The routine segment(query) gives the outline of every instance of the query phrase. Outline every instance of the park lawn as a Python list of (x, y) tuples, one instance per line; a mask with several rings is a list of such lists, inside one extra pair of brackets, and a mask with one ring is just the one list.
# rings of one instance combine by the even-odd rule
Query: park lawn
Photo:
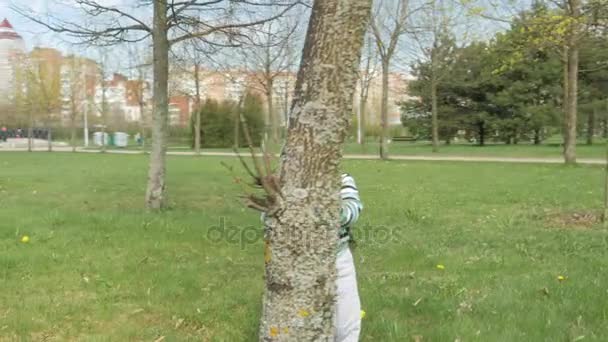
[[(243, 192), (220, 162), (239, 167), (236, 159), (208, 157), (168, 157), (168, 180), (171, 209), (159, 214), (142, 211), (147, 157), (140, 155), (45, 153), (4, 153), (0, 153), (0, 341), (153, 341), (164, 335), (166, 341), (256, 341), (263, 286), (263, 262), (258, 213), (243, 209), (236, 197)], [(561, 214), (594, 212), (601, 207), (603, 170), (598, 167), (566, 167), (559, 165), (521, 165), (481, 163), (346, 161), (344, 167), (356, 177), (366, 209), (357, 228), (357, 245), (354, 251), (365, 318), (363, 322), (362, 341), (433, 341), (606, 341), (608, 337), (608, 232), (598, 224), (569, 223)], [(30, 237), (29, 243), (19, 242), (24, 234)]]
[[(420, 142), (394, 142), (389, 145), (389, 154), (394, 155), (459, 156), (468, 157), (511, 157), (558, 158), (562, 157), (562, 146), (558, 143), (545, 143), (541, 145), (535, 145), (527, 143), (522, 143), (515, 145), (508, 145), (500, 143), (489, 143), (484, 146), (480, 146), (473, 144), (462, 143), (446, 145), (441, 143), (439, 152), (433, 154), (430, 142)], [(606, 158), (606, 145), (604, 141), (600, 141), (590, 146), (581, 142), (577, 146), (577, 157), (582, 158)], [(370, 142), (362, 146), (352, 142), (345, 145), (345, 154), (378, 154), (378, 143), (374, 142)]]
[[(395, 156), (450, 156), (473, 157), (499, 157), (542, 158), (562, 158), (562, 146), (558, 143), (545, 143), (541, 145), (535, 145), (527, 143), (523, 143), (516, 145), (509, 145), (498, 143), (490, 143), (483, 147), (473, 144), (461, 143), (448, 145), (442, 144), (438, 152), (433, 154), (431, 143), (423, 141), (418, 142), (394, 142), (389, 145), (389, 154)], [(577, 145), (577, 158), (597, 158), (602, 159), (606, 158), (606, 145), (604, 141), (599, 141), (590, 146), (582, 142)], [(378, 144), (371, 141), (364, 145), (359, 145), (354, 142), (345, 143), (344, 154), (378, 155)], [(167, 149), (174, 152), (190, 152), (194, 150), (189, 146), (174, 144)], [(203, 148), (202, 152), (232, 152), (233, 148)], [(141, 147), (132, 144), (127, 149), (141, 151)], [(281, 148), (277, 146), (273, 146), (269, 149), (278, 153)], [(247, 148), (240, 148), (241, 153), (247, 153)], [(88, 149), (98, 149), (98, 147), (91, 147)], [(113, 146), (108, 149), (118, 149)]]

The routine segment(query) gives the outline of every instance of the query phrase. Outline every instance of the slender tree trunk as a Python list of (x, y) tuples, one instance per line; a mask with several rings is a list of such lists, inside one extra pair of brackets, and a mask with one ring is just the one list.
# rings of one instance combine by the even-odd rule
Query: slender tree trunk
[(52, 129), (49, 123), (47, 133), (47, 150), (48, 152), (52, 152)]
[(339, 167), (342, 145), (346, 136), (348, 121), (351, 113), (363, 38), (371, 9), (371, 0), (326, 0), (314, 2), (298, 78), (286, 143), (282, 153), (278, 188), (281, 195), (276, 195), (265, 220), (265, 291), (259, 341), (334, 341), (334, 326), (333, 321), (336, 290), (336, 254), (339, 219)]
[(368, 96), (366, 91), (366, 94), (360, 97), (359, 109), (358, 128), (358, 143), (365, 146), (365, 142), (366, 138), (365, 136), (366, 116), (367, 115), (366, 110), (367, 100)]
[(540, 130), (539, 128), (535, 128), (534, 131), (534, 145), (540, 145), (541, 139), (540, 134)]
[(240, 138), (239, 140), (240, 134), (240, 123), (241, 105), (241, 101), (234, 110), (234, 118), (233, 135), (234, 148), (239, 148), (240, 146)]
[(157, 210), (163, 208), (167, 202), (165, 178), (166, 168), (166, 141), (168, 121), (168, 75), (169, 43), (167, 34), (168, 30), (167, 23), (167, 0), (154, 0), (153, 37), (154, 109), (153, 113), (152, 136), (152, 146), (150, 158), (148, 181), (146, 196), (146, 204), (147, 208)]
[(271, 135), (272, 141), (277, 144), (278, 140), (278, 133), (277, 124), (274, 113), (273, 98), (273, 83), (274, 83), (272, 79), (268, 79), (266, 85), (265, 89), (266, 95), (265, 93), (267, 104), (267, 112), (265, 120), (265, 131), (264, 136), (266, 143), (269, 135)]
[(564, 152), (564, 159), (566, 164), (576, 164), (577, 119), (577, 103), (578, 81), (579, 48), (577, 40), (578, 36), (578, 26), (576, 23), (580, 13), (580, 4), (579, 0), (570, 0), (571, 8), (571, 16), (576, 19), (572, 22), (568, 38), (568, 83), (566, 121), (566, 130)]
[(563, 96), (562, 105), (563, 116), (562, 119), (562, 134), (564, 143), (563, 144), (563, 152), (565, 155), (566, 143), (567, 130), (568, 114), (568, 105), (569, 83), (568, 60), (568, 48), (567, 43), (564, 47), (562, 62), (563, 67), (562, 72), (563, 81), (562, 79), (563, 87), (563, 91), (562, 98)]
[(604, 189), (604, 206), (603, 210), (602, 221), (605, 227), (608, 226), (608, 144), (606, 144), (606, 159)]
[(388, 135), (389, 131), (388, 122), (388, 94), (389, 72), (389, 65), (388, 58), (382, 61), (382, 82), (381, 91), (382, 95), (381, 106), (381, 124), (380, 147), (380, 158), (385, 160), (389, 158), (388, 145)]
[(604, 139), (608, 138), (608, 99), (606, 99), (606, 106), (605, 111), (603, 117), (603, 137)]
[(201, 106), (200, 85), (200, 81), (199, 77), (200, 67), (198, 63), (195, 63), (194, 77), (195, 83), (195, 127), (194, 126), (195, 134), (195, 153), (200, 156), (201, 150)]
[(433, 152), (439, 152), (439, 144), (438, 121), (438, 111), (437, 80), (435, 75), (431, 75), (431, 96), (432, 118), (432, 144)]
[(101, 145), (101, 153), (105, 153), (106, 151), (107, 140), (106, 137), (106, 132), (105, 119), (102, 125)]
[(33, 146), (32, 147), (33, 143), (33, 117), (31, 113), (30, 112), (30, 117), (28, 131), (28, 152), (32, 152)]
[(485, 123), (484, 121), (480, 121), (478, 124), (479, 140), (479, 145), (481, 146), (485, 146), (485, 133), (486, 135), (485, 128)]
[(73, 113), (71, 117), (70, 124), (71, 137), (70, 138), (70, 143), (72, 147), (72, 152), (76, 152), (76, 122), (75, 124), (76, 117), (76, 113)]
[(598, 109), (594, 107), (592, 111), (588, 114), (587, 131), (587, 142), (586, 140), (587, 145), (593, 145), (593, 141), (595, 129), (595, 121), (597, 110)]

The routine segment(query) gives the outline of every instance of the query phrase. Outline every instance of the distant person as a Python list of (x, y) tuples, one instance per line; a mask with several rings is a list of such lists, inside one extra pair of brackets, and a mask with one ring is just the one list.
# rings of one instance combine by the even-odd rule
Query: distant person
[(21, 128), (17, 128), (16, 138), (22, 138), (22, 130)]
[(134, 137), (137, 144), (141, 146), (142, 144), (142, 136), (139, 132), (137, 133), (136, 133)]
[(7, 140), (8, 135), (8, 131), (6, 127), (5, 126), (2, 126), (1, 130), (0, 128), (0, 139), (4, 142), (8, 141)]

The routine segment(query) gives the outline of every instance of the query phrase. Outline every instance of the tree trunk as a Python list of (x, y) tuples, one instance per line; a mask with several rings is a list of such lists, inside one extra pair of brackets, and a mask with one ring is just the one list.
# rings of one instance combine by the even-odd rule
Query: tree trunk
[(106, 151), (106, 147), (107, 143), (106, 138), (106, 131), (105, 120), (103, 120), (102, 128), (101, 143), (101, 153), (105, 153)]
[(606, 101), (606, 106), (603, 118), (603, 138), (608, 138), (608, 98)]
[(265, 119), (265, 125), (264, 140), (266, 144), (270, 134), (274, 143), (278, 143), (278, 131), (276, 125), (276, 120), (274, 116), (273, 95), (273, 80), (268, 78), (265, 89), (266, 95), (265, 93), (267, 104), (267, 113)]
[(587, 131), (587, 142), (586, 140), (587, 145), (593, 145), (593, 141), (595, 128), (595, 119), (597, 110), (598, 109), (594, 106), (593, 110), (588, 114)]
[(195, 63), (194, 69), (195, 91), (195, 128), (194, 126), (195, 134), (195, 145), (194, 147), (196, 155), (200, 155), (201, 151), (201, 117), (200, 113), (201, 109), (200, 83), (199, 75), (200, 69), (199, 63)]
[(233, 137), (234, 148), (238, 149), (240, 147), (240, 143), (239, 139), (240, 135), (240, 128), (239, 130), (240, 124), (241, 105), (241, 101), (240, 100), (237, 106), (234, 111), (234, 116)]
[(478, 121), (478, 127), (479, 141), (479, 145), (481, 146), (485, 146), (485, 123), (484, 121), (480, 121), (479, 123)]
[(157, 210), (163, 208), (167, 202), (166, 193), (165, 175), (166, 171), (166, 138), (168, 122), (168, 67), (169, 43), (167, 33), (167, 0), (154, 0), (153, 37), (153, 43), (154, 103), (152, 133), (152, 141), (146, 197), (146, 204), (147, 208)]
[(535, 128), (534, 131), (534, 145), (540, 145), (541, 139), (540, 134), (540, 130), (539, 128)]
[(77, 114), (73, 113), (70, 122), (70, 132), (71, 130), (70, 139), (70, 143), (72, 147), (72, 152), (76, 152), (76, 125), (75, 121), (76, 119), (76, 115)]
[(432, 150), (434, 153), (439, 152), (439, 145), (438, 122), (438, 110), (437, 87), (437, 80), (435, 75), (432, 75), (431, 85), (431, 89), (432, 123)]
[(571, 25), (571, 29), (568, 36), (568, 78), (567, 107), (565, 122), (566, 133), (564, 141), (564, 159), (566, 164), (576, 164), (577, 118), (577, 103), (578, 81), (579, 48), (577, 40), (578, 32), (577, 22), (580, 12), (580, 4), (579, 0), (570, 0), (571, 6), (571, 16), (575, 19)]
[(604, 227), (608, 226), (608, 144), (606, 144), (606, 163), (605, 167), (604, 194), (604, 206), (603, 210), (602, 221), (604, 225)]
[(388, 94), (389, 72), (389, 68), (390, 64), (386, 59), (382, 61), (382, 82), (381, 91), (382, 95), (381, 106), (381, 123), (380, 146), (380, 158), (385, 160), (389, 158), (388, 149)]
[(259, 341), (334, 341), (334, 314), (337, 240), (339, 221), (339, 167), (342, 145), (346, 136), (348, 121), (351, 113), (363, 38), (371, 9), (371, 0), (323, 0), (314, 3), (310, 20), (290, 118), (287, 140), (282, 153), (278, 186), (282, 194), (277, 196), (265, 218), (265, 289)]
[(362, 145), (365, 145), (365, 136), (366, 114), (367, 116), (366, 110), (367, 100), (368, 96), (367, 93), (360, 97), (359, 109), (358, 128), (358, 143)]
[(28, 152), (32, 152), (33, 146), (32, 147), (33, 143), (33, 121), (32, 114), (30, 114), (30, 120), (28, 130)]
[(47, 150), (48, 152), (52, 152), (52, 130), (49, 123), (48, 127), (47, 136)]
[(566, 141), (568, 116), (568, 92), (569, 94), (568, 85), (569, 81), (568, 64), (568, 48), (567, 43), (564, 47), (562, 62), (563, 70), (562, 68), (562, 72), (563, 81), (562, 79), (563, 87), (563, 91), (562, 98), (563, 96), (562, 105), (563, 116), (562, 119), (562, 134), (564, 143), (563, 144), (563, 153), (565, 154)]

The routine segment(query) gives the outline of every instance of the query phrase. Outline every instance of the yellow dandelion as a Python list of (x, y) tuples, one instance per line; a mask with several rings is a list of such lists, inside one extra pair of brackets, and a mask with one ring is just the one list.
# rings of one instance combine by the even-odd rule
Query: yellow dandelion
[(437, 266), (436, 264), (436, 268), (440, 270), (444, 270), (445, 268), (446, 267), (442, 264), (438, 264)]
[(267, 265), (271, 260), (271, 254), (270, 243), (267, 239), (265, 242), (264, 251), (264, 260)]
[(560, 275), (557, 277), (558, 281), (562, 281), (566, 280), (566, 277), (562, 275)]
[(25, 235), (21, 238), (21, 242), (24, 243), (28, 243), (30, 240), (29, 236)]
[(361, 319), (365, 318), (366, 314), (366, 313), (363, 309), (362, 311), (361, 309), (360, 314)]

